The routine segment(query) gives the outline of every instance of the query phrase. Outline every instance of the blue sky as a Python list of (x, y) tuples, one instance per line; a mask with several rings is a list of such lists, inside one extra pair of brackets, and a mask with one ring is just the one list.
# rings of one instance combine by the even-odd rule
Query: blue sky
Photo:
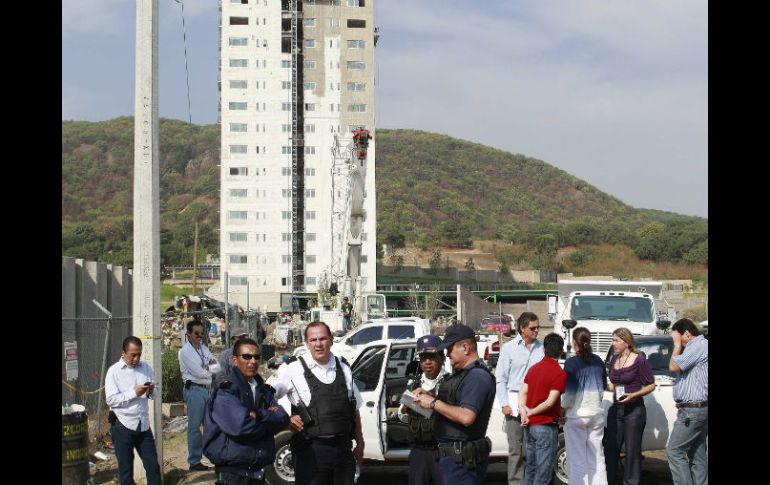
[[(375, 5), (375, 22), (382, 34), (377, 47), (377, 126), (383, 128), (411, 128), (446, 134), (541, 159), (584, 180), (634, 206), (708, 217), (708, 3), (701, 0), (531, 0), (379, 0)], [(101, 120), (133, 114), (136, 0), (62, 0), (62, 119)], [(216, 0), (185, 0), (192, 121), (200, 125), (217, 122), (218, 11)], [(181, 7), (175, 0), (160, 0), (160, 115), (165, 117), (188, 120)]]

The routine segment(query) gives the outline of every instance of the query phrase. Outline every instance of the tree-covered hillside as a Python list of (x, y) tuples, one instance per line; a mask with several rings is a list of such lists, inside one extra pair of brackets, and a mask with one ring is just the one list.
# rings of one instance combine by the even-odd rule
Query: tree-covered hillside
[[(546, 256), (565, 246), (580, 244), (625, 244), (645, 259), (707, 263), (708, 235), (707, 220), (659, 211), (635, 209), (579, 179), (542, 161), (446, 136), (412, 130), (381, 130), (375, 131), (376, 144), (378, 242), (398, 247), (410, 242), (422, 247), (434, 246), (468, 247), (474, 239), (499, 239), (527, 245)], [(62, 254), (130, 266), (132, 255), (133, 117), (122, 117), (102, 122), (62, 121)], [(219, 201), (219, 125), (200, 126), (162, 118), (160, 126), (161, 254), (162, 264), (191, 264), (194, 222), (200, 222), (199, 260), (207, 253), (218, 253)]]

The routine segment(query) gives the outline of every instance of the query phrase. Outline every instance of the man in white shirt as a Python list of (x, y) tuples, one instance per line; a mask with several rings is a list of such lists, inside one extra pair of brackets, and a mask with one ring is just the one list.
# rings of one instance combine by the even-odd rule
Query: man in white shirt
[(188, 442), (188, 461), (190, 470), (206, 471), (209, 467), (201, 463), (203, 443), (201, 431), (205, 410), (210, 401), (210, 389), (213, 371), (209, 366), (215, 364), (218, 372), (218, 363), (209, 350), (202, 342), (204, 335), (204, 324), (199, 320), (195, 319), (187, 323), (187, 341), (179, 353), (179, 359), (180, 369), (184, 385), (183, 395), (186, 403), (188, 420), (187, 436)]
[[(362, 465), (364, 448), (359, 409), (364, 404), (360, 394), (353, 382), (351, 368), (331, 353), (332, 335), (328, 325), (319, 321), (309, 323), (305, 330), (305, 340), (309, 352), (303, 357), (296, 357), (280, 367), (267, 383), (275, 388), (277, 400), (287, 394), (292, 405), (289, 427), (294, 433), (291, 444), (292, 452), (295, 456), (295, 485), (353, 484), (356, 464)], [(356, 445), (351, 453), (351, 442), (355, 438)]]
[(110, 409), (111, 435), (118, 463), (118, 472), (121, 485), (133, 485), (134, 449), (138, 452), (145, 469), (148, 485), (161, 485), (161, 475), (153, 435), (150, 426), (148, 399), (154, 399), (156, 386), (153, 370), (147, 363), (140, 360), (142, 352), (142, 341), (134, 336), (128, 336), (123, 342), (121, 359), (108, 369), (105, 380), (105, 389), (106, 401)]

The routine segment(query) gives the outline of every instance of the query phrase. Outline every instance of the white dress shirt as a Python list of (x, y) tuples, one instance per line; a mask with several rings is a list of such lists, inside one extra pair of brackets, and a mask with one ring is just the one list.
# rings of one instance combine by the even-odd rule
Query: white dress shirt
[(188, 341), (181, 349), (179, 353), (179, 364), (183, 382), (190, 380), (195, 383), (206, 386), (210, 386), (212, 381), (212, 374), (208, 369), (208, 365), (214, 357), (206, 346), (202, 344), (198, 350)]
[[(277, 370), (266, 382), (276, 390), (275, 398), (280, 400), (285, 394), (293, 405), (298, 405), (297, 391), (305, 405), (309, 405), (312, 397), (306, 380), (304, 376), (304, 369), (298, 357), (296, 361), (281, 365)], [(310, 355), (307, 354), (301, 357), (315, 377), (325, 384), (330, 384), (336, 379), (336, 363), (333, 354), (325, 365), (317, 363)], [(357, 387), (352, 380), (352, 373), (349, 366), (340, 361), (348, 391), (352, 390), (356, 400), (356, 410), (363, 406), (363, 400)]]
[(107, 404), (117, 417), (121, 424), (130, 430), (136, 430), (138, 425), (141, 424), (141, 431), (147, 431), (150, 426), (148, 407), (148, 398), (147, 393), (137, 397), (136, 392), (136, 387), (150, 381), (157, 384), (149, 400), (160, 394), (160, 388), (156, 380), (152, 369), (146, 362), (141, 361), (134, 367), (128, 365), (122, 358), (108, 369), (105, 380), (105, 392)]

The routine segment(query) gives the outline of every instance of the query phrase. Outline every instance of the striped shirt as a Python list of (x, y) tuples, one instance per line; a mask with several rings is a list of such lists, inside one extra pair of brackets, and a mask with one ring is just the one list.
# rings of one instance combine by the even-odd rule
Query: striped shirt
[(508, 392), (518, 392), (522, 385), (526, 374), (529, 369), (544, 358), (543, 343), (536, 339), (532, 342), (531, 349), (527, 348), (522, 336), (518, 336), (502, 346), (495, 372), (496, 378), (496, 394), (501, 407), (508, 405), (517, 408), (517, 403), (509, 403)]
[(683, 353), (677, 356), (672, 357), (681, 370), (681, 371), (674, 384), (673, 393), (675, 401), (708, 401), (708, 341), (701, 335), (690, 340), (684, 347)]

